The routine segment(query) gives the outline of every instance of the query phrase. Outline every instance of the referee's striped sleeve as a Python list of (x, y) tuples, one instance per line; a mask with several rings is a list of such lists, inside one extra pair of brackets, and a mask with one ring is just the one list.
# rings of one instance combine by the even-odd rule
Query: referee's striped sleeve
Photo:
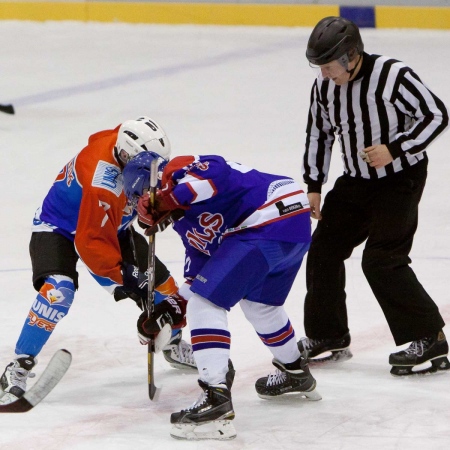
[(424, 151), (434, 139), (438, 136), (448, 127), (449, 119), (447, 110), (443, 102), (424, 85), (416, 74), (411, 70), (395, 72), (398, 78), (397, 83), (397, 88), (393, 93), (392, 102), (399, 110), (413, 118), (414, 122), (413, 126), (406, 131), (398, 133), (393, 141), (388, 144), (389, 149), (394, 158), (402, 155), (405, 151), (412, 155), (417, 154)]
[[(448, 127), (449, 121), (448, 112), (444, 104), (419, 78), (412, 69), (402, 62), (386, 56), (370, 55), (365, 53), (359, 75), (352, 81), (339, 86), (319, 75), (313, 86), (308, 117), (306, 146), (303, 163), (303, 178), (308, 187), (308, 192), (321, 192), (321, 187), (327, 180), (334, 137), (338, 138), (341, 149), (344, 172), (351, 177), (375, 180), (396, 173), (414, 165), (426, 158), (426, 148)], [(370, 167), (358, 154), (365, 149), (378, 145), (386, 145), (394, 159), (391, 163), (379, 168)]]
[[(316, 80), (312, 87), (310, 101), (310, 109), (308, 115), (308, 119), (306, 133), (306, 142), (303, 163), (303, 178), (308, 187), (308, 192), (321, 192), (321, 187), (327, 180), (331, 159), (331, 152), (335, 137), (334, 135), (333, 128), (328, 116), (328, 112), (321, 101), (317, 80)], [(321, 86), (322, 90), (326, 90), (330, 84), (325, 82)]]

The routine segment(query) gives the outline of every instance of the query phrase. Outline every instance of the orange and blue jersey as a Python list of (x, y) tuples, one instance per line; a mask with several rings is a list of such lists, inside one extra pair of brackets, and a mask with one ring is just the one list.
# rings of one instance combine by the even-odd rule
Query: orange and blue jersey
[(117, 286), (122, 284), (121, 262), (122, 258), (118, 237), (119, 233), (128, 227), (135, 217), (135, 213), (127, 200), (123, 190), (122, 170), (114, 155), (114, 149), (120, 125), (114, 129), (102, 131), (90, 136), (87, 146), (70, 161), (64, 167), (58, 175), (43, 202), (42, 206), (36, 211), (32, 228), (33, 232), (53, 232), (58, 233), (73, 241), (78, 255), (99, 284), (112, 293)]

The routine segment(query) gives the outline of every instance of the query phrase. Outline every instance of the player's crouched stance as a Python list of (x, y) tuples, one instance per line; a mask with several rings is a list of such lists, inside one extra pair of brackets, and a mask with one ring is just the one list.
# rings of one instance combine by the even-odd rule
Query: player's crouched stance
[[(257, 380), (255, 388), (260, 397), (269, 399), (289, 394), (297, 394), (297, 398), (320, 401), (321, 397), (316, 390), (316, 382), (297, 346), (294, 330), (284, 308), (284, 304), (309, 246), (311, 235), (308, 198), (297, 183), (288, 177), (263, 173), (236, 163), (227, 161), (218, 155), (176, 157), (169, 162), (162, 172), (161, 188), (157, 193), (154, 208), (149, 206), (148, 188), (151, 158), (139, 155), (130, 161), (123, 173), (125, 190), (130, 199), (140, 197), (138, 207), (139, 220), (149, 227), (145, 233), (162, 231), (170, 221), (185, 245), (186, 259), (184, 276), (186, 281), (179, 291), (187, 300), (186, 315), (190, 326), (192, 348), (199, 372), (200, 397), (193, 405), (171, 415), (172, 437), (180, 439), (232, 439), (237, 435), (232, 422), (235, 416), (231, 392), (234, 376), (234, 368), (230, 361), (231, 335), (228, 326), (227, 312), (238, 303), (263, 343), (274, 357), (275, 373)], [(153, 336), (168, 321), (173, 327), (183, 320), (183, 302), (168, 303), (150, 319), (139, 320), (138, 327), (141, 334)]]

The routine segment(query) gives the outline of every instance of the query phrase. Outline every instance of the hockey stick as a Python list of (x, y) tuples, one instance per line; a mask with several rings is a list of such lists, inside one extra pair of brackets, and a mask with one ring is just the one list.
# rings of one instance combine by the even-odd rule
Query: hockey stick
[[(154, 352), (158, 353), (163, 350), (163, 349), (169, 342), (171, 338), (172, 334), (172, 329), (169, 324), (165, 324), (164, 326), (158, 334), (155, 339), (154, 346)], [(137, 255), (136, 247), (135, 242), (133, 235), (134, 230), (132, 226), (129, 229), (130, 233), (129, 234), (129, 240), (133, 258), (133, 262), (135, 266), (139, 267), (139, 263)], [(145, 305), (138, 305), (141, 310), (147, 309), (146, 306), (146, 302)]]
[(0, 405), (0, 413), (21, 413), (28, 412), (47, 396), (60, 381), (68, 369), (71, 363), (72, 357), (70, 352), (64, 349), (59, 349), (53, 356), (49, 363), (40, 377), (32, 387), (24, 395), (16, 401), (5, 405)]
[(0, 112), (3, 112), (9, 114), (15, 114), (15, 112), (14, 108), (12, 104), (4, 105), (0, 104)]
[[(155, 283), (155, 234), (149, 236), (148, 265), (148, 290), (147, 307), (148, 317), (150, 318), (154, 310), (154, 301), (155, 293), (154, 295)], [(154, 366), (155, 344), (155, 340), (151, 339), (148, 344), (148, 378), (149, 396), (150, 400), (157, 400), (158, 396), (156, 396), (158, 389), (155, 384), (154, 379)], [(154, 159), (151, 164), (150, 171), (150, 177), (149, 198), (151, 207), (154, 208), (157, 182), (158, 160)]]

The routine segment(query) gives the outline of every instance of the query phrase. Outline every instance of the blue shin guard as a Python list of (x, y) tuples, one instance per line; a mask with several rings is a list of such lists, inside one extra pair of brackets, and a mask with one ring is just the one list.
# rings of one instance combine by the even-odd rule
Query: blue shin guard
[(67, 315), (73, 301), (75, 290), (74, 284), (72, 279), (66, 276), (60, 275), (47, 276), (45, 281), (38, 294), (29, 312), (16, 345), (15, 354), (23, 354), (37, 356), (46, 343), (58, 322)]

